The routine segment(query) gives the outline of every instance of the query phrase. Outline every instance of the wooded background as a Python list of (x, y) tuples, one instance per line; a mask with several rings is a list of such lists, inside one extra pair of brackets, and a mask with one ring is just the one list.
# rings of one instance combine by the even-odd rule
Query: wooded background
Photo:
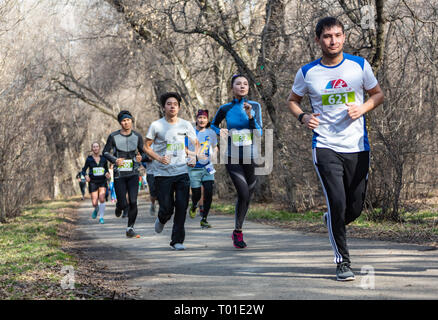
[[(339, 18), (345, 23), (347, 38), (345, 52), (368, 58), (385, 93), (385, 104), (366, 115), (372, 151), (372, 158), (366, 205), (371, 218), (399, 220), (402, 210), (419, 210), (437, 189), (437, 132), (438, 52), (438, 0), (329, 0), (323, 1), (271, 0), (92, 0), (33, 0), (0, 0), (0, 222), (19, 214), (23, 206), (37, 200), (80, 193), (75, 176), (83, 165), (92, 142), (97, 141), (103, 146), (109, 133), (119, 128), (115, 115), (122, 109), (129, 109), (135, 117), (135, 129), (144, 136), (150, 123), (161, 116), (158, 98), (162, 92), (179, 91), (183, 97), (182, 118), (193, 121), (197, 108), (207, 108), (212, 117), (220, 105), (230, 101), (230, 77), (237, 72), (246, 74), (250, 81), (250, 97), (262, 104), (264, 128), (274, 129), (274, 168), (272, 174), (259, 177), (255, 201), (278, 203), (291, 211), (317, 210), (325, 203), (311, 160), (311, 132), (304, 129), (288, 111), (286, 102), (296, 72), (303, 65), (320, 57), (320, 50), (314, 40), (314, 26), (321, 17), (331, 15)], [(217, 166), (216, 195), (232, 200), (235, 192), (222, 164)], [(310, 111), (309, 101), (304, 99), (304, 107)]]

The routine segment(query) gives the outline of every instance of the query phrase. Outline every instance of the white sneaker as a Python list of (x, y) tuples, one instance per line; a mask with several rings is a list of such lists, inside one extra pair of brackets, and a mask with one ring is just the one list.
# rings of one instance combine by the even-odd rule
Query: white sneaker
[(155, 223), (155, 232), (157, 233), (161, 233), (164, 227), (164, 226), (165, 225), (160, 222), (158, 217), (157, 216)]
[(179, 243), (175, 243), (175, 244), (171, 246), (174, 250), (185, 250), (185, 246), (183, 244)]

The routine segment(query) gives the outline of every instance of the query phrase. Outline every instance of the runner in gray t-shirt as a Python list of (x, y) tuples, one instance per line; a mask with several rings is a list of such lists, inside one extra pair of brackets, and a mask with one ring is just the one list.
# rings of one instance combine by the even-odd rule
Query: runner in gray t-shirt
[(186, 135), (191, 140), (196, 141), (196, 133), (192, 125), (188, 121), (178, 118), (175, 123), (169, 123), (165, 116), (162, 118), (153, 122), (150, 127), (146, 136), (146, 139), (154, 140), (153, 152), (160, 156), (168, 156), (170, 163), (163, 163), (158, 160), (155, 164), (154, 169), (154, 176), (158, 177), (175, 176), (188, 173), (188, 167), (186, 162), (185, 139)]
[[(165, 117), (153, 122), (150, 127), (146, 136), (145, 151), (156, 163), (154, 169), (154, 177), (158, 200), (160, 206), (157, 218), (155, 224), (155, 231), (160, 234), (163, 229), (165, 224), (171, 217), (175, 211), (174, 221), (170, 244), (173, 249), (180, 250), (184, 250), (185, 229), (184, 227), (189, 198), (190, 188), (190, 182), (187, 165), (194, 166), (196, 161), (187, 162), (187, 151), (185, 145), (185, 139), (186, 137), (196, 145), (198, 150), (199, 143), (197, 141), (195, 130), (188, 121), (178, 118), (178, 113), (180, 109), (181, 98), (179, 94), (171, 92), (161, 96), (160, 100), (165, 113)], [(150, 148), (153, 143), (155, 148)]]

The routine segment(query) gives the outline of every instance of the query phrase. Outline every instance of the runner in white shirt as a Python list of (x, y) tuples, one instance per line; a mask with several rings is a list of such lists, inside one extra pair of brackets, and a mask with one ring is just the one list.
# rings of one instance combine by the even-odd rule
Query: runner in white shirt
[[(192, 162), (187, 162), (187, 150), (185, 146), (185, 138), (187, 137), (196, 147), (196, 153), (200, 145), (197, 141), (196, 133), (192, 125), (187, 121), (178, 117), (178, 113), (180, 109), (181, 98), (179, 94), (171, 92), (161, 95), (160, 100), (165, 113), (164, 117), (155, 121), (150, 125), (146, 138), (144, 150), (150, 158), (156, 161), (154, 168), (154, 179), (159, 205), (159, 209), (157, 218), (155, 222), (155, 232), (161, 233), (167, 221), (169, 221), (174, 213), (173, 226), (170, 245), (174, 250), (185, 250), (183, 243), (185, 238), (185, 218), (189, 200), (190, 186), (190, 179), (188, 173), (188, 165), (194, 166), (196, 162), (194, 158)], [(154, 145), (153, 149), (150, 147)]]
[[(364, 114), (383, 102), (384, 96), (369, 64), (364, 58), (343, 53), (345, 38), (344, 27), (340, 21), (332, 17), (327, 17), (320, 20), (316, 27), (316, 41), (321, 47), (322, 57), (304, 66), (298, 70), (288, 101), (288, 106), (294, 116), (314, 133), (312, 143), (314, 165), (321, 182), (327, 202), (328, 211), (324, 215), (324, 220), (328, 228), (330, 241), (334, 251), (337, 279), (342, 281), (355, 279), (351, 269), (349, 253), (346, 240), (346, 226), (360, 216), (364, 204), (369, 166), (369, 143)], [(312, 107), (312, 113), (303, 112), (300, 105), (305, 94), (309, 95)], [(364, 102), (364, 92), (369, 94), (369, 99)]]

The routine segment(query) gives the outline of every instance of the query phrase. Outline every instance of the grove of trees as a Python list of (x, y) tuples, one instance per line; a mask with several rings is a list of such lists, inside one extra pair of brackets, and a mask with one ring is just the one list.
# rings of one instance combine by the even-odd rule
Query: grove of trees
[[(207, 108), (212, 116), (220, 105), (230, 100), (229, 82), (232, 75), (239, 72), (247, 75), (251, 83), (250, 96), (262, 104), (264, 127), (274, 131), (274, 168), (270, 175), (260, 176), (255, 201), (276, 202), (293, 211), (315, 210), (325, 204), (311, 159), (311, 131), (303, 129), (285, 106), (297, 69), (320, 56), (320, 50), (313, 39), (316, 20), (328, 15), (339, 17), (346, 26), (347, 41), (345, 51), (366, 58), (371, 64), (385, 93), (385, 104), (366, 115), (372, 150), (372, 160), (366, 204), (372, 218), (400, 220), (402, 210), (420, 210), (422, 200), (436, 193), (438, 172), (437, 120), (436, 103), (438, 95), (438, 2), (433, 0), (171, 0), (86, 0), (76, 1), (35, 0), (31, 1), (3, 0), (0, 4), (0, 205), (0, 222), (18, 214), (23, 206), (35, 200), (79, 193), (75, 177), (82, 165), (92, 142), (97, 141), (103, 145), (108, 134), (119, 127), (115, 117), (122, 108), (129, 109), (135, 116), (136, 129), (145, 135), (150, 123), (162, 115), (158, 101), (161, 93), (171, 90), (181, 92), (184, 100), (181, 117), (193, 121), (197, 108)], [(217, 165), (216, 192), (218, 196), (232, 199), (234, 191), (222, 165)], [(304, 107), (310, 109), (309, 101), (305, 100)]]

